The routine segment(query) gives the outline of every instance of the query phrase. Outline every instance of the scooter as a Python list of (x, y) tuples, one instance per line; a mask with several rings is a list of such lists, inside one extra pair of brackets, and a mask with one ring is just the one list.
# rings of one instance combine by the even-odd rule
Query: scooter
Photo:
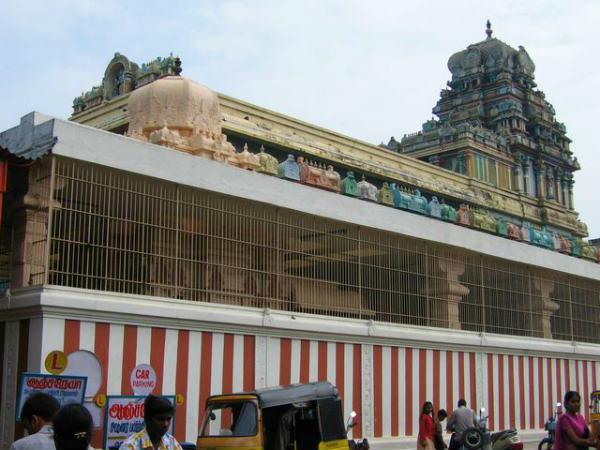
[[(361, 440), (348, 439), (349, 450), (370, 450), (370, 445), (367, 439), (365, 438)], [(349, 416), (347, 421), (346, 428), (346, 432), (348, 435), (349, 431), (358, 423), (355, 420), (357, 413), (354, 411), (352, 411)]]
[(545, 422), (544, 428), (547, 432), (547, 435), (542, 439), (538, 445), (538, 450), (552, 450), (554, 440), (555, 432), (559, 411), (562, 407), (562, 403), (557, 403), (552, 416)]
[(515, 429), (504, 430), (499, 432), (492, 433), (488, 430), (487, 425), (488, 416), (485, 415), (486, 411), (485, 408), (481, 408), (477, 422), (477, 426), (469, 428), (464, 431), (462, 447), (467, 450), (523, 450), (523, 445)]

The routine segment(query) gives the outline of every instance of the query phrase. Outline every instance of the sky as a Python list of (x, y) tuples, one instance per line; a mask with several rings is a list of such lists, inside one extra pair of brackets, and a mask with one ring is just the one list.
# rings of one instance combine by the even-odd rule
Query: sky
[(588, 226), (591, 238), (600, 237), (600, 210), (597, 191), (600, 161), (596, 155), (600, 98), (600, 0), (409, 1), (397, 0), (212, 0), (179, 1), (95, 0), (5, 0), (0, 3), (0, 131), (16, 125), (22, 115), (34, 110), (62, 118), (69, 117), (73, 98), (100, 82), (107, 65), (117, 51), (139, 64), (172, 52), (182, 58), (183, 75), (220, 92), (373, 144), (420, 130), (450, 77), (446, 61), (454, 53), (485, 38), (485, 21), (490, 18), (495, 36), (515, 48), (523, 44), (536, 65), (536, 82), (557, 111), (557, 120), (566, 123), (573, 150), (583, 169), (575, 174), (575, 206)]

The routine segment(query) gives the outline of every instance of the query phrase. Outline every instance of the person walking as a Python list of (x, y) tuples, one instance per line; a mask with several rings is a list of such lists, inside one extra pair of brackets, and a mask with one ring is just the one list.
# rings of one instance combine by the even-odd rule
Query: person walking
[(128, 437), (121, 445), (120, 450), (182, 450), (182, 448), (175, 438), (167, 432), (175, 412), (175, 407), (170, 401), (162, 397), (152, 395), (148, 395), (144, 402), (144, 421), (145, 427), (140, 431)]
[(448, 419), (446, 428), (448, 432), (453, 432), (450, 443), (449, 450), (457, 450), (462, 443), (464, 431), (470, 427), (477, 426), (474, 413), (469, 409), (467, 407), (466, 399), (459, 399), (457, 406), (458, 406), (452, 413), (449, 419)]
[(21, 410), (21, 421), (29, 435), (16, 441), (11, 445), (10, 450), (55, 450), (53, 438), (52, 421), (53, 417), (60, 408), (59, 402), (52, 396), (43, 392), (35, 392), (26, 399)]
[(553, 448), (555, 450), (582, 450), (596, 445), (597, 441), (594, 437), (590, 436), (590, 431), (587, 426), (585, 418), (579, 413), (581, 405), (581, 399), (579, 393), (575, 391), (568, 391), (565, 395), (563, 403), (565, 411), (558, 419), (556, 427)]
[(448, 447), (445, 442), (443, 436), (442, 422), (447, 418), (447, 413), (445, 409), (439, 409), (435, 417), (434, 424), (434, 444), (435, 450), (446, 450)]
[(54, 442), (56, 450), (93, 450), (90, 444), (92, 438), (93, 420), (89, 411), (81, 404), (72, 403), (64, 406), (56, 413), (53, 424), (54, 438)]
[(434, 438), (434, 430), (433, 407), (432, 402), (427, 401), (423, 404), (419, 420), (419, 430), (417, 442), (417, 450), (434, 450), (434, 446), (433, 442)]

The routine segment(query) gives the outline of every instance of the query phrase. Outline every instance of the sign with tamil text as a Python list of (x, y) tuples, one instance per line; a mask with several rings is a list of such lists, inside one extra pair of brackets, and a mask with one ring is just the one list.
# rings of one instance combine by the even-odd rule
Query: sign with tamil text
[[(144, 426), (144, 404), (145, 396), (107, 396), (105, 411), (104, 436), (104, 441), (103, 448), (120, 447), (123, 441), (132, 434), (140, 431)], [(175, 417), (172, 419), (168, 433), (173, 433)], [(162, 396), (174, 404), (175, 404), (175, 396)]]
[(16, 414), (16, 420), (20, 422), (20, 415), (23, 405), (26, 400), (32, 393), (40, 391), (51, 395), (57, 399), (61, 405), (72, 403), (83, 403), (87, 381), (87, 377), (40, 374), (36, 373), (23, 373), (21, 377)]

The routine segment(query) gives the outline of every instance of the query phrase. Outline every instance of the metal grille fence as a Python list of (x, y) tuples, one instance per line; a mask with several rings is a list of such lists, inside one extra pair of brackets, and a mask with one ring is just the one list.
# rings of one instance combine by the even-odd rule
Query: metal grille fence
[(268, 204), (247, 201), (71, 160), (55, 158), (47, 282), (51, 284), (99, 290), (303, 312), (331, 316), (370, 319), (393, 323), (460, 329), (483, 332), (594, 342), (600, 342), (600, 282), (550, 272), (449, 247), (278, 208)]

